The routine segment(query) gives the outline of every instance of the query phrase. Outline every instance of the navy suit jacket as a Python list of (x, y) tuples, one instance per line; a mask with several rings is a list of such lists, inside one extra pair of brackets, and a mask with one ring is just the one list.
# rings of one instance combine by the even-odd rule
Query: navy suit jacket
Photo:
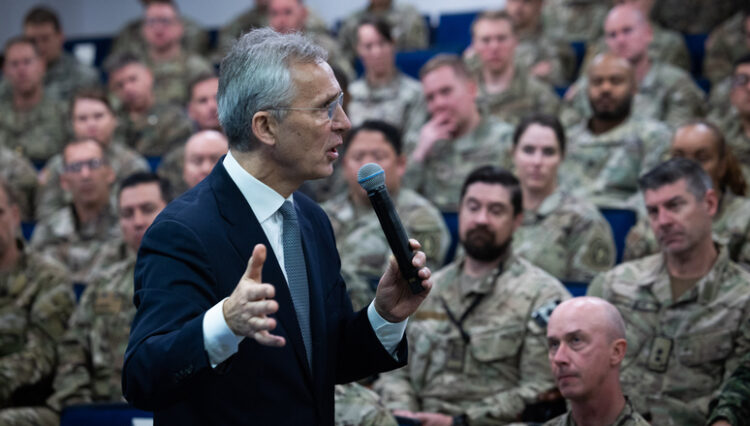
[[(344, 383), (402, 366), (381, 345), (370, 325), (365, 310), (353, 313), (340, 272), (340, 262), (328, 217), (316, 204), (302, 194), (294, 193), (309, 279), (313, 354), (312, 372), (307, 364), (301, 334), (286, 281), (264, 232), (238, 188), (231, 179), (220, 161), (205, 180), (166, 207), (144, 236), (136, 265), (134, 302), (137, 307), (123, 369), (123, 391), (126, 398), (136, 407), (154, 412), (155, 424), (189, 425), (226, 424), (290, 425), (333, 424), (333, 401), (334, 383)], [(272, 333), (285, 337), (287, 344), (281, 348), (262, 346), (250, 337), (240, 343), (238, 352), (212, 370), (204, 345), (202, 325), (204, 312), (232, 293), (245, 270), (253, 248), (256, 243), (266, 244), (268, 254), (262, 273), (263, 281), (275, 285), (279, 310), (275, 315), (277, 327)], [(400, 342), (397, 353), (399, 360), (406, 360), (406, 339)]]

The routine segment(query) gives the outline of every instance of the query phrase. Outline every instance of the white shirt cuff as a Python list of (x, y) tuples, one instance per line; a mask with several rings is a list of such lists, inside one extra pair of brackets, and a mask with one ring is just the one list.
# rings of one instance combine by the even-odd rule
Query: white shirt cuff
[(395, 359), (397, 359), (395, 354), (398, 345), (403, 338), (408, 319), (397, 323), (391, 323), (381, 317), (374, 306), (374, 299), (369, 306), (367, 312), (368, 318), (373, 329), (378, 339), (387, 352)]
[(225, 298), (211, 308), (205, 313), (202, 324), (204, 340), (204, 347), (208, 355), (212, 368), (214, 368), (237, 352), (239, 343), (244, 339), (244, 336), (236, 336), (231, 330), (224, 319), (223, 310), (223, 305), (226, 299)]

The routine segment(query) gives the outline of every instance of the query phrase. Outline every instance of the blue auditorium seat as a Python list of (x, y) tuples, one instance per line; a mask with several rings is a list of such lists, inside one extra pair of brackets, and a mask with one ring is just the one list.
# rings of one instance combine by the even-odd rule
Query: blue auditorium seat
[(580, 75), (580, 68), (584, 59), (586, 52), (587, 44), (586, 46), (586, 41), (571, 41), (570, 45), (574, 52), (576, 57), (575, 70), (574, 76)]
[(22, 222), (21, 225), (23, 237), (24, 237), (26, 241), (30, 241), (36, 224), (36, 222)]
[(162, 160), (162, 157), (158, 156), (152, 156), (146, 158), (149, 165), (152, 171), (155, 173)]
[(107, 403), (103, 404), (94, 404), (76, 405), (65, 408), (62, 412), (60, 426), (98, 426), (102, 425), (113, 426), (137, 426), (143, 424), (147, 424), (154, 418), (152, 413), (136, 409), (126, 403)]
[(635, 223), (637, 219), (637, 215), (634, 210), (626, 209), (600, 208), (600, 211), (608, 222), (612, 230), (617, 253), (616, 258), (616, 264), (619, 264), (622, 260), (625, 244), (626, 237), (630, 229)]
[(708, 34), (683, 34), (690, 56), (691, 62), (691, 73), (694, 77), (699, 78), (703, 76), (703, 62), (705, 55), (705, 44)]
[(589, 283), (583, 282), (563, 281), (563, 283), (566, 288), (571, 294), (574, 297), (585, 296)]
[(453, 259), (455, 255), (458, 243), (458, 217), (457, 213), (453, 212), (442, 212), (443, 218), (447, 228), (448, 228), (450, 234), (451, 240), (445, 259), (444, 264), (450, 263)]
[(471, 44), (471, 35), (470, 30), (471, 24), (479, 12), (450, 13), (442, 14), (441, 13), (435, 35), (435, 47), (440, 50), (461, 51)]
[(443, 53), (456, 53), (458, 52), (430, 49), (425, 50), (417, 50), (397, 53), (396, 58), (396, 66), (404, 73), (416, 79), (419, 79), (419, 72), (423, 65), (433, 57), (438, 54)]

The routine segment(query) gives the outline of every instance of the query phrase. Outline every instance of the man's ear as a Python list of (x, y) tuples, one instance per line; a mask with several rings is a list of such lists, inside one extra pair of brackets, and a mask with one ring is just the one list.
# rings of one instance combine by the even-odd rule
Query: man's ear
[(278, 136), (279, 124), (275, 117), (273, 117), (269, 111), (258, 111), (252, 116), (251, 124), (253, 133), (260, 142), (267, 145), (275, 145)]

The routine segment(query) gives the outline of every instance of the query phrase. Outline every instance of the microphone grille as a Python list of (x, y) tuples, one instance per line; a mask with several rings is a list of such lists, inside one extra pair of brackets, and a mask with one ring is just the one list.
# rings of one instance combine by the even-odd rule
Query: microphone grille
[(358, 172), (358, 183), (368, 192), (369, 192), (381, 186), (385, 185), (385, 173), (382, 167), (375, 163), (367, 163), (360, 168)]

